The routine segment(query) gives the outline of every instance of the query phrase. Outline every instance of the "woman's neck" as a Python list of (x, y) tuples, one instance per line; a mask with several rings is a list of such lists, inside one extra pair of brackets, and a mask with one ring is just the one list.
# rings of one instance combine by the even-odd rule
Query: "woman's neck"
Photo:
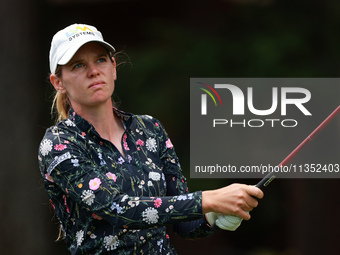
[(123, 134), (125, 130), (122, 122), (120, 118), (114, 114), (112, 102), (109, 104), (101, 105), (100, 107), (88, 109), (84, 110), (85, 109), (74, 109), (76, 113), (91, 123), (102, 138), (109, 141), (114, 144), (119, 151), (120, 151), (123, 156), (125, 156), (124, 152), (121, 145), (121, 139)]

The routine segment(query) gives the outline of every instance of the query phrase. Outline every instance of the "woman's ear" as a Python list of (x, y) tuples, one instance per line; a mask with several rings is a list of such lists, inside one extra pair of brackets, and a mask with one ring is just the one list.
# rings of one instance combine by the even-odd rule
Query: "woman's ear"
[(51, 74), (50, 77), (51, 84), (52, 84), (55, 89), (59, 92), (63, 94), (67, 92), (66, 91), (64, 87), (63, 86), (61, 79), (56, 76), (55, 74)]
[(114, 57), (112, 56), (111, 58), (112, 60), (113, 65), (116, 69), (116, 61)]
[(114, 80), (117, 80), (116, 66), (116, 62), (114, 57), (112, 57), (113, 70)]

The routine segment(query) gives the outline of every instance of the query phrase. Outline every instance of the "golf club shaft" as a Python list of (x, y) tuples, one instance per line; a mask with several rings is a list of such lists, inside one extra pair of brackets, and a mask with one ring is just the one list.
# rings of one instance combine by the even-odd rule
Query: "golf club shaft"
[[(307, 138), (306, 138), (282, 161), (278, 166), (284, 166), (288, 164), (298, 153), (302, 148), (315, 138), (315, 137), (324, 127), (330, 123), (333, 118), (340, 112), (340, 105), (319, 125)], [(260, 182), (256, 184), (256, 187), (262, 189), (270, 184), (272, 180), (276, 178), (275, 172), (271, 172), (266, 175)]]
[[(327, 125), (331, 122), (340, 111), (340, 105), (314, 130), (314, 131), (305, 139), (278, 165), (280, 166), (284, 166), (288, 164), (298, 153), (308, 142), (312, 141), (315, 136)], [(273, 172), (272, 172), (268, 174), (255, 185), (257, 187), (261, 189), (262, 189), (269, 185), (276, 177), (275, 173)], [(216, 232), (220, 230), (218, 226), (214, 223), (211, 227), (212, 231)], [(228, 217), (238, 217), (236, 216), (225, 216)]]

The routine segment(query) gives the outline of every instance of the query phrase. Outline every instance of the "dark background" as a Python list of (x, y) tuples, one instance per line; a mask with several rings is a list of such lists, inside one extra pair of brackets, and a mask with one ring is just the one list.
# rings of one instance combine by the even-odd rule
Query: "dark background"
[[(68, 254), (63, 242), (55, 242), (58, 230), (58, 224), (50, 207), (42, 183), (37, 162), (38, 147), (46, 128), (53, 124), (50, 114), (52, 88), (46, 80), (48, 73), (48, 53), (52, 36), (59, 30), (73, 23), (85, 23), (95, 25), (116, 49), (127, 54), (130, 64), (120, 65), (114, 98), (122, 110), (140, 114), (147, 113), (157, 118), (165, 125), (180, 158), (185, 175), (189, 178), (189, 87), (190, 77), (339, 77), (340, 36), (339, 1), (286, 1), (264, 0), (173, 1), (169, 2), (130, 0), (1, 0), (0, 5), (0, 75), (1, 79), (0, 108), (1, 125), (0, 228), (0, 254)], [(229, 254), (264, 255), (340, 254), (340, 218), (339, 179), (277, 180), (269, 187), (261, 204), (252, 214), (252, 221), (246, 222), (235, 232), (221, 232), (207, 239), (196, 241), (183, 240), (170, 232), (170, 237), (179, 254)], [(340, 151), (332, 151), (332, 146), (339, 143), (340, 121), (338, 117), (318, 138), (322, 145), (310, 146), (303, 156), (312, 158), (330, 152), (339, 155)], [(187, 178), (191, 191), (219, 188), (232, 182), (224, 179), (206, 180)], [(327, 92), (330, 97), (340, 97), (335, 93)], [(255, 180), (241, 180), (252, 185)], [(322, 108), (330, 106), (318, 105), (314, 109)]]

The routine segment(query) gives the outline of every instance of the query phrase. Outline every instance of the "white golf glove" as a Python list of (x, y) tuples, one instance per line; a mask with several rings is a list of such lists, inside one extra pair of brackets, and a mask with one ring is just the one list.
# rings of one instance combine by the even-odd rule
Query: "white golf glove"
[(206, 218), (210, 225), (216, 224), (219, 228), (225, 230), (234, 231), (240, 226), (243, 219), (237, 216), (227, 215), (223, 215), (219, 213), (210, 212), (206, 214)]
[(214, 224), (215, 224), (215, 222), (217, 219), (219, 214), (214, 212), (209, 212), (205, 214), (206, 218), (208, 222), (211, 226)]
[(234, 231), (240, 226), (243, 219), (238, 216), (226, 215), (219, 214), (217, 219), (215, 223), (219, 228), (225, 230)]

